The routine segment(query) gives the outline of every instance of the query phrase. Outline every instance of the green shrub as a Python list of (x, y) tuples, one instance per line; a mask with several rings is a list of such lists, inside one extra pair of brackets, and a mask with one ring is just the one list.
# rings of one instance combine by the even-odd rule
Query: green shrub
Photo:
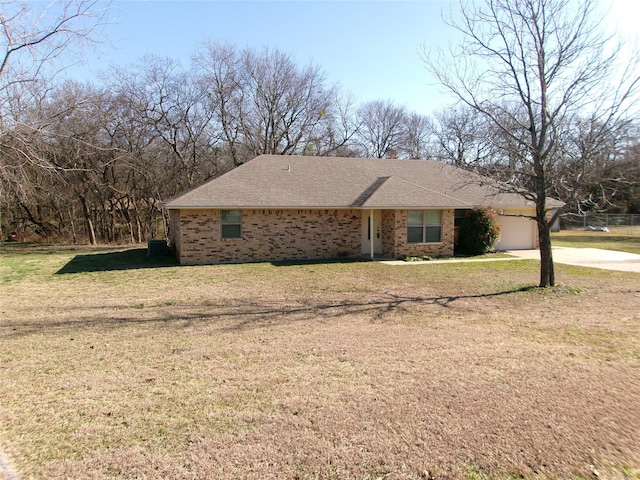
[(497, 220), (497, 216), (487, 209), (478, 208), (467, 211), (466, 215), (460, 225), (459, 235), (457, 247), (459, 253), (466, 255), (481, 255), (490, 251), (498, 241), (500, 230)]

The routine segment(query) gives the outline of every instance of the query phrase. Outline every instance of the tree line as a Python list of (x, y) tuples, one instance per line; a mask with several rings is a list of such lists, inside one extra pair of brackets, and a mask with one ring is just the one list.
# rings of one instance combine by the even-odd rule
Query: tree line
[[(16, 230), (24, 240), (39, 238), (91, 243), (126, 242), (135, 243), (166, 235), (161, 202), (189, 188), (220, 175), (261, 154), (361, 157), (437, 160), (483, 173), (503, 182), (524, 181), (510, 174), (520, 147), (509, 134), (465, 103), (424, 116), (386, 99), (361, 103), (328, 80), (319, 65), (301, 65), (282, 50), (241, 48), (231, 44), (208, 42), (203, 45), (186, 64), (168, 57), (146, 56), (133, 65), (114, 67), (103, 73), (100, 81), (43, 80), (41, 73), (26, 75), (0, 71), (0, 221), (3, 237)], [(567, 202), (567, 211), (603, 209), (623, 213), (640, 212), (638, 123), (629, 120), (603, 121), (599, 118), (574, 116), (564, 130), (563, 149), (556, 152), (547, 193)], [(12, 48), (8, 42), (6, 61)], [(512, 132), (522, 128), (515, 123)], [(523, 192), (532, 187), (522, 184)]]

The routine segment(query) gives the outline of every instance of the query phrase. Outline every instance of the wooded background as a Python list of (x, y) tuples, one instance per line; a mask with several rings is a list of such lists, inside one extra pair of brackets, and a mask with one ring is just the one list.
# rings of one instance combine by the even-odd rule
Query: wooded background
[[(54, 26), (11, 36), (20, 24), (18, 15), (1, 17), (5, 32), (6, 53), (0, 72), (0, 233), (3, 240), (13, 231), (19, 239), (100, 243), (135, 243), (166, 236), (160, 203), (185, 190), (224, 173), (261, 154), (361, 157), (435, 160), (493, 174), (513, 161), (503, 143), (511, 141), (467, 106), (450, 107), (425, 117), (387, 100), (362, 103), (327, 80), (320, 65), (297, 64), (286, 52), (270, 49), (242, 49), (232, 44), (208, 43), (199, 48), (188, 61), (156, 56), (143, 57), (135, 64), (108, 69), (97, 81), (80, 82), (44, 74), (42, 66), (66, 44), (50, 44), (51, 33), (62, 36), (73, 30), (74, 38), (64, 37), (66, 42), (90, 37), (91, 31)], [(605, 130), (591, 118), (573, 118), (563, 157), (556, 159), (559, 181), (549, 186), (551, 195), (568, 202), (567, 212), (602, 211), (613, 213), (640, 213), (640, 162), (639, 123), (633, 119), (607, 123)], [(73, 2), (74, 10), (62, 12), (67, 21), (95, 14), (95, 2)], [(561, 170), (571, 171), (574, 184), (568, 189)], [(577, 180), (581, 194), (575, 195)]]

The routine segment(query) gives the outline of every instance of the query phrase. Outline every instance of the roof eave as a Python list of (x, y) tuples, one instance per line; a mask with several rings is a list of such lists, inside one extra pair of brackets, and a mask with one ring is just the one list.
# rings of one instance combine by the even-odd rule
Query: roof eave
[(294, 210), (298, 209), (313, 210), (331, 209), (340, 210), (399, 210), (422, 209), (463, 209), (480, 207), (505, 208), (533, 208), (533, 206), (512, 204), (493, 205), (485, 204), (478, 204), (476, 205), (466, 203), (462, 204), (432, 205), (365, 205), (361, 206), (345, 205), (255, 205), (165, 205), (161, 207), (166, 210)]

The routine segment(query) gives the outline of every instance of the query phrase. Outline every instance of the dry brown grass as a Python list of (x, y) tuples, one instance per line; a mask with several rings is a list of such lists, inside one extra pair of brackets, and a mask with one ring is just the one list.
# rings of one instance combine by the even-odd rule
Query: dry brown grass
[(600, 478), (640, 478), (640, 285), (638, 274), (556, 266), (562, 286), (544, 291), (532, 287), (538, 278), (535, 261), (390, 266), (373, 263), (335, 263), (277, 266), (269, 264), (127, 269), (116, 257), (76, 257), (80, 252), (5, 252), (0, 259), (0, 339), (0, 446), (21, 478), (259, 479), (560, 478)]

